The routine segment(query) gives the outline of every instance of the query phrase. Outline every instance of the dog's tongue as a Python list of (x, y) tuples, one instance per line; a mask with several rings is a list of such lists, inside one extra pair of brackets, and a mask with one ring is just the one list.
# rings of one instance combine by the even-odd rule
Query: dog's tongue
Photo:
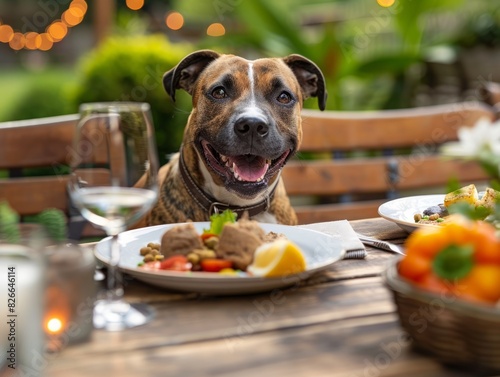
[(248, 155), (239, 156), (229, 158), (230, 165), (233, 169), (234, 174), (236, 178), (242, 181), (254, 182), (259, 181), (263, 178), (269, 167), (269, 163), (263, 158), (258, 156)]

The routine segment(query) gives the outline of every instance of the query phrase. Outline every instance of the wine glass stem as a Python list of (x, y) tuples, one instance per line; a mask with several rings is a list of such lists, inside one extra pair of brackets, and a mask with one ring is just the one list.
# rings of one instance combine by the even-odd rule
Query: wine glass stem
[(108, 287), (107, 294), (107, 299), (110, 301), (118, 301), (122, 299), (124, 293), (123, 286), (123, 282), (122, 275), (118, 268), (120, 257), (120, 246), (118, 242), (118, 234), (114, 234), (111, 239), (110, 252), (110, 263), (108, 269), (108, 274), (107, 283)]

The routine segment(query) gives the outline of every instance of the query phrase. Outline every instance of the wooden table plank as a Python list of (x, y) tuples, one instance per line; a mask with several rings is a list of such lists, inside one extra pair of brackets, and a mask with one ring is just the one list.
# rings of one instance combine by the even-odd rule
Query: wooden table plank
[(389, 221), (382, 218), (374, 218), (370, 219), (358, 220), (349, 221), (354, 230), (359, 233), (384, 240), (399, 240), (401, 243), (408, 235), (408, 233), (400, 228), (399, 226)]
[[(200, 341), (221, 338), (227, 339), (238, 338), (242, 334), (253, 334), (295, 327), (302, 327), (314, 324), (370, 315), (393, 313), (394, 307), (389, 292), (382, 284), (380, 278), (353, 279), (331, 282), (306, 287), (283, 289), (280, 293), (225, 297), (200, 296), (181, 301), (142, 301), (154, 305), (157, 315), (152, 322), (140, 327), (117, 333), (102, 331), (94, 331), (92, 341), (77, 347), (76, 352), (85, 351), (104, 354)], [(119, 341), (119, 349), (110, 348), (109, 343)]]
[(71, 375), (72, 377), (89, 376), (98, 377), (119, 376), (123, 377), (142, 376), (234, 376), (242, 377), (267, 376), (313, 376), (350, 377), (377, 376), (390, 377), (394, 376), (421, 377), (478, 377), (482, 375), (476, 371), (467, 371), (447, 368), (426, 355), (413, 351), (412, 343), (400, 328), (394, 314), (384, 314), (336, 322), (331, 322), (310, 326), (256, 334), (240, 338), (238, 343), (229, 343), (224, 339), (160, 347), (144, 350), (143, 352), (129, 351), (105, 355), (101, 354), (95, 355), (83, 354), (69, 362), (60, 363), (50, 370), (50, 376), (54, 377)]

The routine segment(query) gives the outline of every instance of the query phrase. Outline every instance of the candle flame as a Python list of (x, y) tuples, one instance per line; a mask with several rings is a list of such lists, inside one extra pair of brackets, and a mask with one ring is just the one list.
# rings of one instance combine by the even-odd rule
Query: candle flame
[(58, 318), (51, 318), (47, 323), (47, 329), (52, 333), (58, 333), (62, 328), (62, 321)]

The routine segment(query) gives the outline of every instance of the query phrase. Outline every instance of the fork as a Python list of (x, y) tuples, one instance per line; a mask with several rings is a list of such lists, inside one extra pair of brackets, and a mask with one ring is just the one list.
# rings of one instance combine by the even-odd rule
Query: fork
[(362, 235), (358, 233), (357, 234), (357, 235), (360, 240), (363, 244), (378, 248), (384, 250), (393, 252), (401, 255), (405, 255), (403, 249), (399, 246), (395, 244), (386, 241), (380, 240)]

